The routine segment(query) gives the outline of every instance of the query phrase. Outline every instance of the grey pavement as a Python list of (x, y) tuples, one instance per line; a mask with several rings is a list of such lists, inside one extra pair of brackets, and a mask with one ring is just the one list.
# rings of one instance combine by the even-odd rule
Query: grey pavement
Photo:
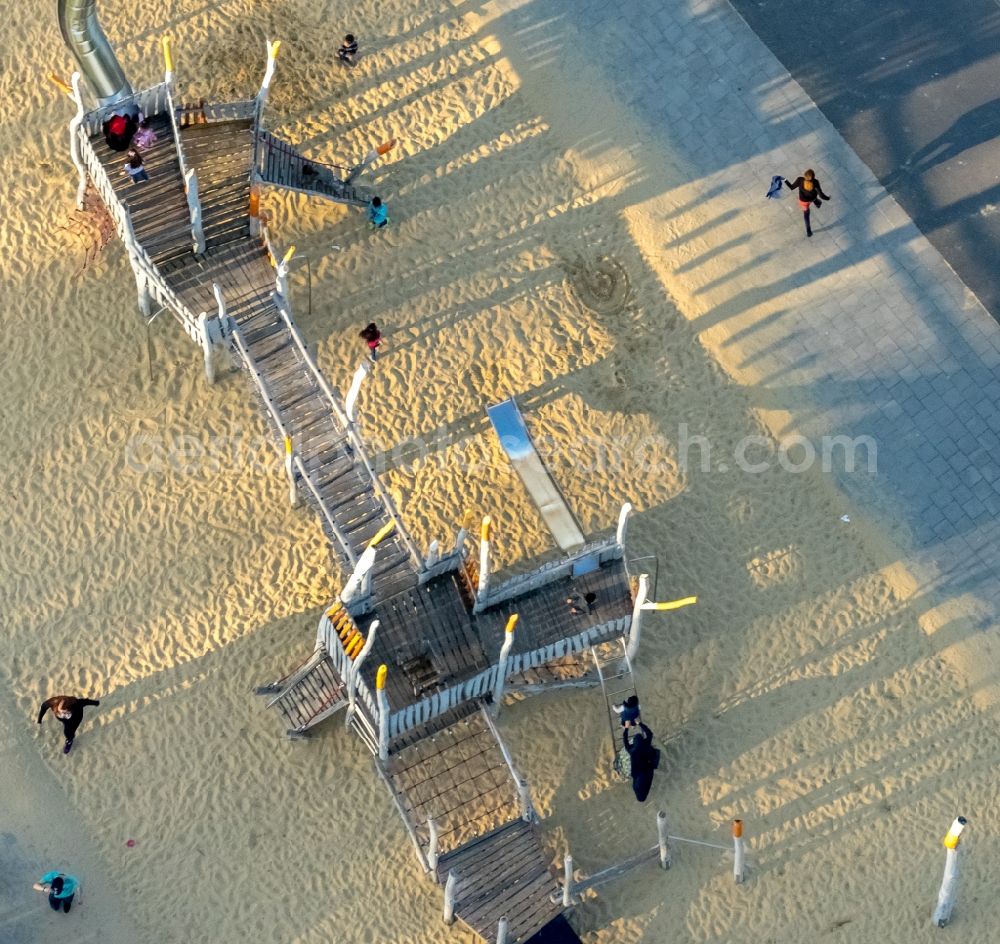
[[(947, 260), (995, 318), (1000, 319), (1000, 5), (994, 0), (947, 0), (943, 3), (857, 0), (838, 0), (833, 4), (810, 0), (732, 0), (735, 7)], [(816, 25), (803, 31), (802, 23)]]
[[(834, 468), (832, 475), (862, 516), (888, 532), (924, 591), (943, 601), (961, 601), (963, 613), (985, 629), (1000, 615), (1000, 587), (992, 563), (1000, 548), (1000, 328), (940, 254), (734, 9), (722, 0), (652, 5), (629, 0), (611, 6), (600, 0), (503, 0), (497, 28), (516, 71), (538, 70), (553, 86), (563, 81), (560, 63), (569, 54), (590, 60), (593, 94), (609, 97), (634, 129), (634, 139), (613, 143), (636, 156), (643, 178), (664, 184), (640, 209), (663, 233), (662, 258), (671, 292), (707, 343), (723, 350), (727, 368), (746, 383), (754, 405), (770, 416), (791, 415), (787, 428), (816, 440), (826, 435), (871, 436), (878, 446), (878, 474), (871, 476)], [(835, 199), (816, 212), (816, 238), (806, 241), (795, 199), (764, 200), (771, 174), (797, 175), (807, 166), (814, 167)]]

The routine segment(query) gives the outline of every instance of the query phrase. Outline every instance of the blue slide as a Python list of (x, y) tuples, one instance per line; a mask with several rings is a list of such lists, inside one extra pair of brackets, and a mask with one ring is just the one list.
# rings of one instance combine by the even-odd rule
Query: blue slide
[(576, 520), (537, 452), (516, 402), (512, 398), (487, 408), (487, 413), (501, 444), (556, 541), (564, 551), (575, 551), (584, 544), (584, 536)]

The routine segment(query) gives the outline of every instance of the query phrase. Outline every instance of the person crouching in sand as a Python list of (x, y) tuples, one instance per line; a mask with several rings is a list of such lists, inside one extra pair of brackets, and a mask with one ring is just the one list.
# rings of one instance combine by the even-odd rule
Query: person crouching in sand
[(42, 703), (38, 714), (37, 723), (40, 724), (46, 712), (51, 709), (56, 718), (62, 722), (65, 739), (63, 753), (68, 754), (72, 748), (76, 732), (83, 719), (83, 709), (88, 706), (97, 706), (101, 703), (97, 700), (78, 698), (73, 696), (59, 695), (48, 699)]

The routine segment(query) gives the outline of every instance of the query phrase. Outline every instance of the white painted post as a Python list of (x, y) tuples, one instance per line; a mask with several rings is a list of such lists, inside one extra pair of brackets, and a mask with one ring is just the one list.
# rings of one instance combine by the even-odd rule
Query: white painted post
[(383, 664), (379, 667), (376, 677), (376, 692), (379, 714), (379, 734), (378, 743), (379, 759), (385, 761), (388, 757), (389, 733), (389, 721), (390, 711), (388, 699), (385, 689), (385, 685), (387, 673), (387, 666)]
[(499, 654), (498, 669), (492, 697), (492, 712), (495, 717), (499, 712), (504, 690), (509, 654), (513, 645), (514, 631), (519, 618), (517, 614), (511, 614), (506, 625), (504, 640)]
[(665, 870), (669, 870), (671, 866), (671, 852), (669, 844), (667, 818), (664, 811), (658, 811), (657, 816), (657, 825), (660, 866)]
[(73, 99), (77, 106), (77, 111), (69, 124), (71, 159), (78, 172), (79, 179), (76, 204), (78, 209), (83, 210), (87, 183), (87, 171), (80, 152), (78, 133), (83, 121), (85, 113), (83, 103), (81, 84), (81, 76), (80, 72), (73, 72), (71, 79), (73, 94)]
[(439, 857), (438, 849), (439, 839), (439, 833), (437, 825), (433, 818), (428, 820), (429, 838), (427, 857), (428, 868), (435, 873), (435, 881), (436, 879), (436, 873)]
[(353, 662), (349, 664), (349, 676), (347, 680), (348, 698), (348, 707), (345, 716), (345, 727), (349, 727), (356, 709), (357, 681), (362, 665), (372, 649), (374, 643), (376, 632), (380, 624), (378, 619), (374, 619), (368, 628), (368, 636), (360, 652)]
[(299, 501), (298, 492), (295, 481), (295, 454), (293, 448), (291, 436), (286, 436), (284, 442), (285, 450), (284, 469), (288, 481), (290, 505), (294, 508), (298, 507)]
[(431, 541), (424, 563), (424, 570), (429, 570), (435, 566), (440, 560), (439, 542), (436, 539)]
[(959, 857), (959, 843), (961, 835), (967, 823), (966, 817), (958, 816), (953, 822), (944, 840), (946, 851), (946, 861), (944, 873), (932, 921), (938, 928), (944, 928), (950, 922), (957, 888)]
[(625, 540), (628, 520), (634, 507), (629, 502), (625, 502), (621, 508), (618, 521), (616, 536), (616, 544), (623, 546)]
[(256, 97), (257, 101), (258, 115), (258, 124), (259, 122), (259, 115), (262, 111), (267, 98), (269, 88), (274, 76), (276, 58), (281, 45), (280, 41), (271, 42), (270, 40), (266, 40), (266, 49), (267, 59), (265, 72), (260, 89)]
[(477, 594), (477, 602), (485, 606), (488, 600), (490, 577), (490, 545), (492, 530), (491, 516), (487, 515), (482, 518), (480, 548), (480, 561)]
[(286, 252), (284, 256), (277, 264), (276, 269), (275, 292), (282, 299), (288, 299), (288, 276), (290, 265), (290, 261), (295, 252), (295, 247), (293, 244)]
[(734, 844), (734, 879), (737, 884), (742, 884), (745, 878), (744, 848), (743, 841), (743, 823), (741, 819), (734, 819), (732, 825), (732, 833)]
[(456, 897), (457, 875), (452, 869), (448, 874), (445, 887), (444, 898), (444, 922), (449, 925), (453, 924), (455, 919), (454, 915), (456, 902)]
[(573, 860), (571, 855), (567, 852), (564, 857), (564, 879), (562, 893), (562, 906), (566, 908), (570, 907), (572, 903), (573, 883)]
[(519, 777), (517, 779), (517, 786), (522, 819), (526, 822), (533, 822), (537, 821), (537, 815), (532, 804), (529, 785), (526, 779)]
[(640, 640), (640, 631), (641, 617), (648, 593), (649, 587), (649, 575), (643, 574), (638, 577), (638, 588), (634, 604), (627, 646), (627, 656), (630, 661), (635, 661)]
[[(207, 312), (201, 312), (198, 318), (200, 337), (204, 358), (205, 374), (209, 384), (215, 384), (215, 374), (212, 344), (209, 333), (208, 324), (208, 316)], [(290, 459), (286, 453), (286, 472), (292, 480), (293, 508), (296, 503), (294, 496), (294, 477), (288, 466)]]
[(188, 169), (184, 175), (186, 194), (192, 233), (193, 249), (194, 254), (203, 254), (205, 250), (205, 240), (202, 222), (202, 210), (199, 195), (197, 176), (194, 169)]
[(345, 180), (346, 183), (350, 183), (367, 167), (394, 147), (396, 142), (395, 139), (391, 139), (366, 154), (362, 161), (351, 168)]
[(508, 932), (509, 926), (507, 916), (502, 916), (499, 920), (498, 924), (496, 944), (507, 944), (508, 940)]
[(138, 305), (140, 311), (147, 320), (152, 316), (152, 300), (148, 285), (147, 278), (140, 265), (140, 249), (134, 230), (127, 204), (124, 204), (122, 208), (123, 232), (122, 237), (136, 281)]
[(455, 554), (462, 555), (468, 535), (467, 528), (463, 527), (457, 532), (452, 553)]
[(368, 361), (364, 361), (359, 365), (354, 374), (352, 380), (345, 402), (345, 412), (350, 422), (355, 423), (357, 414), (356, 410), (358, 397), (362, 383), (371, 371), (371, 365)]

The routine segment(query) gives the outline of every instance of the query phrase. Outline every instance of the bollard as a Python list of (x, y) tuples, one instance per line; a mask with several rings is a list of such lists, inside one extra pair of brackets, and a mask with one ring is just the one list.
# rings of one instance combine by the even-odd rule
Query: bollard
[(659, 850), (659, 857), (661, 868), (668, 870), (671, 866), (671, 852), (669, 844), (667, 818), (664, 811), (658, 811), (657, 816), (657, 826)]
[(630, 516), (633, 509), (631, 503), (625, 502), (622, 506), (620, 511), (616, 533), (616, 543), (621, 546), (624, 545), (627, 529), (627, 524)]
[(508, 920), (506, 916), (502, 916), (499, 921), (498, 924), (496, 944), (507, 944), (508, 938)]
[(649, 579), (647, 574), (641, 574), (638, 578), (638, 587), (634, 604), (626, 650), (627, 656), (631, 663), (635, 660), (640, 640), (640, 626), (643, 609), (646, 602), (649, 588)]
[(291, 507), (296, 508), (299, 504), (299, 499), (295, 479), (295, 468), (294, 466), (295, 456), (292, 445), (292, 440), (290, 436), (285, 436), (285, 454), (284, 467), (289, 486), (289, 495)]
[(453, 924), (455, 919), (454, 916), (456, 900), (457, 875), (452, 869), (448, 874), (445, 887), (444, 900), (444, 922), (449, 925)]
[(381, 664), (376, 675), (376, 695), (379, 712), (378, 753), (379, 759), (385, 761), (388, 757), (389, 735), (389, 705), (385, 687), (387, 672), (387, 665)]
[(509, 618), (506, 625), (504, 639), (499, 656), (497, 676), (492, 695), (492, 712), (495, 717), (499, 712), (503, 695), (506, 677), (509, 654), (513, 644), (514, 630), (519, 618), (517, 614), (513, 614)]
[(743, 823), (741, 819), (734, 819), (732, 825), (732, 833), (734, 844), (734, 877), (737, 884), (742, 884), (745, 878), (744, 852), (743, 839)]
[(482, 518), (480, 546), (480, 561), (477, 594), (477, 602), (485, 607), (488, 600), (490, 577), (490, 546), (492, 531), (492, 518), (488, 515)]
[(526, 822), (533, 822), (538, 820), (532, 804), (529, 786), (527, 779), (517, 777), (517, 786), (521, 812), (521, 818)]
[(204, 360), (204, 365), (206, 378), (209, 384), (214, 384), (215, 380), (215, 374), (213, 353), (213, 349), (208, 327), (208, 316), (206, 312), (201, 312), (198, 318), (199, 331)]
[(933, 916), (933, 923), (940, 928), (944, 928), (950, 921), (954, 904), (954, 898), (957, 890), (958, 872), (959, 843), (961, 835), (967, 823), (966, 817), (958, 816), (953, 822), (943, 842), (946, 849), (946, 863), (937, 903)]
[(439, 858), (438, 850), (439, 836), (438, 828), (436, 823), (432, 818), (428, 820), (429, 840), (427, 859), (428, 865), (431, 871), (435, 873), (435, 881), (436, 879), (436, 871)]
[(573, 878), (573, 860), (571, 855), (567, 852), (564, 857), (564, 881), (562, 895), (562, 904), (564, 908), (570, 907), (572, 900)]

